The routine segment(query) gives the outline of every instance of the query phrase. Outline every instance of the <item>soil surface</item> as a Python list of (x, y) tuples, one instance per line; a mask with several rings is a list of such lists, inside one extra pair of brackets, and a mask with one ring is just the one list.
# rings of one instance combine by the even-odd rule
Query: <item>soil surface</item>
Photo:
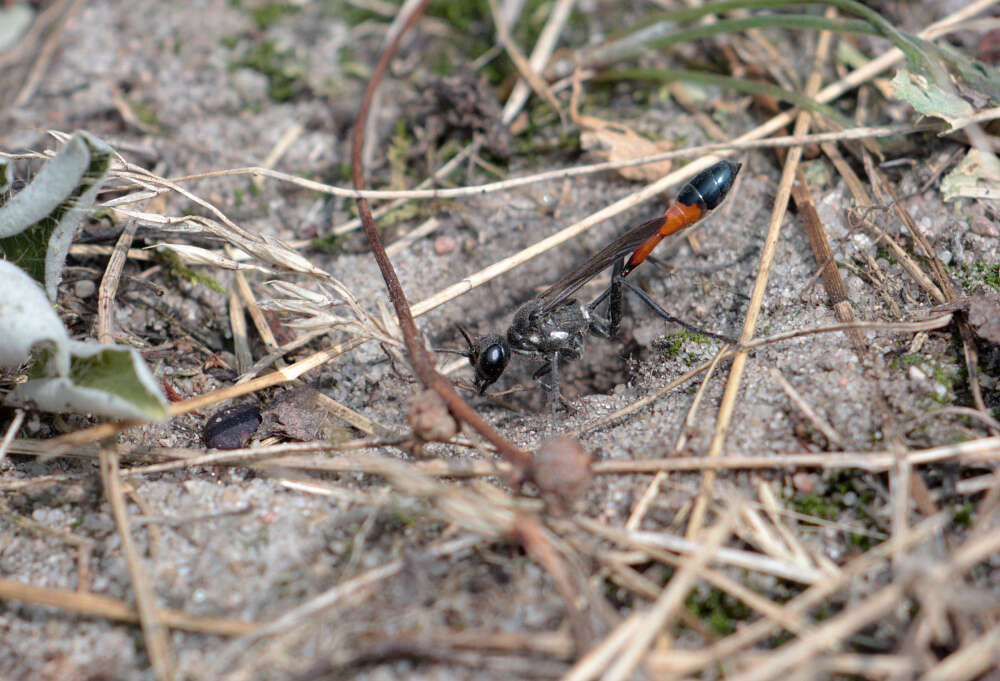
[[(281, 466), (280, 459), (265, 465), (193, 466), (124, 478), (132, 532), (160, 605), (184, 613), (275, 625), (248, 639), (170, 628), (171, 658), (181, 679), (410, 678), (557, 678), (578, 656), (544, 650), (547, 641), (581, 640), (554, 577), (518, 542), (455, 520), (438, 491), (424, 494), (390, 476)], [(113, 145), (125, 160), (167, 178), (262, 165), (303, 178), (349, 187), (350, 139), (361, 97), (392, 20), (361, 3), (123, 2), (82, 2), (51, 41), (54, 50), (30, 99), (0, 112), (0, 151), (55, 149), (47, 130), (88, 130)], [(863, 348), (840, 332), (809, 335), (757, 348), (749, 356), (721, 456), (772, 456), (791, 453), (903, 451), (972, 440), (990, 434), (981, 420), (943, 410), (973, 405), (961, 341), (952, 326), (926, 334), (863, 331)], [(723, 345), (662, 321), (631, 295), (624, 327), (616, 339), (589, 338), (582, 358), (559, 366), (563, 397), (554, 420), (532, 377), (542, 361), (518, 355), (487, 396), (461, 392), (497, 430), (530, 452), (555, 433), (575, 433), (597, 464), (708, 454), (731, 362), (721, 361), (687, 425), (702, 375), (598, 429), (590, 423), (648, 396), (714, 355)], [(592, 161), (580, 148), (578, 131), (534, 96), (508, 133), (498, 119), (513, 73), (508, 62), (474, 76), (458, 68), (481, 54), (465, 51), (494, 42), (488, 14), (458, 27), (440, 10), (411, 32), (378, 93), (367, 133), (365, 172), (370, 188), (411, 188), (476, 136), (479, 162), (465, 161), (441, 186), (474, 184)], [(92, 447), (45, 459), (14, 448), (1, 464), (0, 577), (43, 587), (88, 591), (135, 603), (133, 583)], [(437, 226), (391, 255), (404, 289), (413, 304), (634, 192), (641, 185), (607, 171), (457, 199), (408, 202), (380, 221), (387, 244), (432, 219)], [(386, 433), (408, 433), (408, 405), (418, 386), (408, 367), (368, 342), (290, 384), (123, 432), (116, 438), (124, 468), (204, 453), (203, 429), (211, 413), (239, 403), (260, 406), (265, 422), (250, 441), (352, 440), (365, 434), (326, 412), (313, 390), (366, 416)], [(634, 274), (634, 280), (673, 315), (716, 334), (739, 337), (757, 277), (781, 169), (773, 151), (741, 153), (743, 167), (729, 200), (685, 238), (674, 238)], [(196, 266), (220, 291), (159, 256), (127, 261), (115, 303), (116, 340), (138, 346), (154, 374), (184, 399), (233, 385), (239, 375), (229, 311), (230, 271)], [(374, 315), (388, 300), (379, 270), (357, 231), (334, 241), (332, 231), (354, 218), (354, 201), (243, 174), (182, 181), (184, 189), (210, 202), (245, 230), (281, 239), (339, 280)], [(717, 518), (731, 499), (759, 500), (765, 483), (784, 509), (822, 518), (821, 524), (785, 519), (809, 554), (838, 566), (892, 534), (890, 477), (858, 470), (772, 469), (719, 473), (712, 488), (709, 519)], [(155, 679), (139, 625), (6, 599), (0, 603), (0, 677), (7, 679)], [(974, 201), (943, 202), (937, 178), (965, 147), (945, 137), (914, 137), (886, 142), (886, 176), (963, 296), (985, 288), (978, 273), (1000, 261), (995, 205)], [(857, 318), (887, 322), (923, 319), (937, 305), (886, 246), (848, 220), (856, 199), (825, 156), (811, 155), (802, 163)], [(431, 347), (465, 350), (460, 324), (473, 336), (504, 332), (516, 308), (626, 228), (661, 212), (677, 188), (604, 223), (418, 318)], [(624, 80), (585, 86), (584, 112), (683, 147), (715, 141), (698, 121), (707, 113), (731, 140), (769, 117), (747, 97), (699, 85), (696, 109), (685, 109), (663, 85)], [(755, 335), (763, 336), (835, 324), (801, 218), (793, 209), (783, 219)], [(601, 640), (621, 617), (652, 603), (597, 559), (617, 546), (566, 529), (556, 514), (547, 528), (590, 601), (591, 640)], [(108, 257), (78, 254), (68, 260), (57, 307), (74, 338), (93, 338), (99, 285)], [(583, 516), (621, 529), (651, 482), (650, 473), (598, 474), (577, 504)], [(681, 534), (704, 474), (696, 471), (669, 473), (637, 529)], [(634, 22), (641, 11), (581, 2), (559, 45), (582, 47)], [(957, 513), (982, 498), (954, 491), (957, 481), (985, 472), (951, 463), (918, 471), (937, 508)], [(18, 438), (42, 440), (94, 424), (89, 417), (31, 413)], [(218, 237), (139, 225), (134, 248), (170, 242), (223, 248)], [(679, 67), (708, 57), (718, 47), (698, 42), (642, 56), (642, 65)], [(113, 246), (123, 223), (109, 211), (99, 211), (82, 228), (75, 243)], [(995, 415), (1000, 358), (995, 345), (979, 340), (980, 384)], [(460, 466), (499, 461), (486, 450), (431, 443), (422, 454)], [(734, 567), (729, 574), (772, 598), (796, 594), (801, 586)], [(167, 193), (141, 209), (171, 217), (205, 211), (180, 193)], [(443, 479), (443, 488), (488, 496), (506, 486), (500, 475), (474, 480)], [(895, 211), (878, 207), (867, 218), (917, 253)], [(522, 16), (514, 36), (528, 52), (548, 12)], [(688, 623), (675, 631), (674, 645), (695, 647), (717, 635)], [(660, 588), (672, 572), (658, 562), (638, 562), (633, 572)], [(2, 78), (7, 92), (19, 92), (33, 63), (20, 58)], [(347, 454), (416, 462), (411, 449), (386, 446)], [(779, 383), (779, 374), (836, 434), (834, 443)], [(871, 636), (898, 652), (907, 626), (904, 619)], [(916, 118), (905, 105), (881, 102), (878, 124)], [(289, 363), (347, 338), (335, 332), (285, 356)], [(438, 355), (460, 385), (471, 385), (472, 371), (454, 355)], [(800, 69), (811, 63), (811, 40), (784, 37), (783, 49), (801, 51)], [(915, 32), (931, 19), (920, 7), (894, 18)], [(287, 623), (279, 618), (331, 591), (330, 602)], [(267, 275), (246, 275), (260, 301), (274, 295)], [(998, 595), (998, 564), (994, 557), (978, 583)], [(279, 344), (300, 333), (272, 315)], [(250, 326), (252, 360), (269, 352)], [(851, 120), (859, 101), (853, 95), (837, 106)], [(40, 165), (19, 161), (18, 176), (28, 180)], [(602, 291), (603, 277), (578, 295), (587, 300)], [(965, 526), (954, 524), (947, 541), (961, 543)], [(490, 645), (455, 642), (480, 632)], [(316, 282), (288, 275), (298, 285), (317, 290)], [(529, 487), (523, 507), (540, 507)], [(758, 548), (746, 535), (733, 547)], [(708, 614), (691, 604), (689, 619)]]

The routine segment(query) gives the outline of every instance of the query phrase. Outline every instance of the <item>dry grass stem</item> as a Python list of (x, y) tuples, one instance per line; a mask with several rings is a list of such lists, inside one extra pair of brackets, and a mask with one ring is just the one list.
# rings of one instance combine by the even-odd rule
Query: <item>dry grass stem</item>
[[(316, 597), (289, 611), (280, 617), (235, 640), (218, 652), (213, 668), (219, 674), (232, 667), (234, 661), (250, 647), (259, 641), (295, 627), (303, 625), (316, 616), (327, 613), (334, 607), (345, 608), (356, 602), (363, 601), (369, 593), (385, 580), (399, 573), (406, 566), (406, 561), (397, 560), (390, 563), (368, 571), (337, 585)], [(472, 549), (483, 541), (478, 537), (465, 537), (441, 544), (426, 551), (427, 557), (456, 556)]]
[(831, 443), (841, 447), (845, 446), (843, 438), (820, 416), (797, 390), (788, 381), (777, 368), (772, 368), (770, 374), (793, 403), (803, 414)]
[[(802, 147), (791, 147), (785, 157), (782, 175), (772, 207), (772, 215), (762, 251), (760, 263), (739, 341), (743, 346), (752, 339), (763, 302), (784, 218), (802, 151)], [(733, 359), (729, 375), (721, 401), (708, 457), (715, 458), (721, 456), (725, 441), (734, 412), (739, 389), (747, 359), (747, 352), (737, 351)], [(710, 470), (703, 476), (701, 491), (692, 511), (686, 532), (687, 538), (696, 538), (700, 535), (712, 487), (715, 481), (715, 472)], [(810, 113), (804, 111), (799, 113), (795, 123), (794, 134), (801, 136), (808, 132), (810, 121)], [(813, 96), (820, 83), (813, 73), (806, 93)]]
[[(922, 123), (850, 128), (842, 131), (743, 139), (700, 145), (623, 160), (587, 164), (538, 173), (477, 185), (430, 189), (422, 188), (436, 179), (442, 178), (468, 157), (461, 154), (442, 166), (435, 175), (409, 190), (360, 190), (321, 183), (287, 173), (257, 166), (212, 171), (170, 178), (170, 183), (182, 183), (196, 180), (230, 176), (264, 177), (312, 191), (347, 198), (362, 198), (393, 201), (373, 212), (376, 218), (398, 207), (408, 200), (436, 200), (474, 197), (537, 184), (677, 159), (693, 159), (709, 154), (780, 148), (827, 142), (843, 142), (939, 130), (936, 124)], [(101, 205), (115, 207), (147, 200), (170, 189), (164, 188), (156, 189), (151, 184), (149, 189), (107, 201)], [(331, 235), (340, 235), (356, 229), (360, 224), (353, 220), (337, 226), (331, 231)], [(44, 154), (0, 154), (4, 157), (15, 158), (44, 156)], [(986, 122), (1000, 118), (1000, 111), (979, 121)], [(312, 242), (294, 241), (288, 244), (302, 247)], [(465, 148), (465, 154), (471, 154), (471, 148)]]
[(721, 546), (731, 535), (738, 513), (734, 509), (706, 533), (704, 543), (694, 551), (693, 555), (679, 568), (644, 618), (636, 634), (626, 646), (618, 658), (602, 677), (606, 681), (623, 681), (631, 676), (655, 639), (670, 621), (675, 612), (681, 605), (697, 579), (701, 570), (717, 557), (722, 550)]
[[(567, 22), (576, 0), (558, 0), (554, 5), (533, 49), (527, 65), (531, 71), (538, 72), (543, 71), (555, 48), (559, 37)], [(526, 102), (529, 94), (529, 85), (522, 81), (518, 81), (511, 92), (501, 114), (501, 121), (505, 124), (511, 124)]]
[(135, 233), (137, 228), (137, 223), (133, 220), (128, 220), (112, 252), (105, 270), (98, 292), (98, 315), (97, 328), (95, 334), (101, 343), (108, 344), (113, 344), (114, 340), (112, 332), (112, 318), (114, 298), (119, 286), (123, 267)]
[[(508, 29), (506, 22), (495, 0), (489, 0), (489, 4), (493, 17), (500, 43), (504, 48), (511, 60), (515, 65), (522, 78), (529, 84), (534, 92), (538, 95), (564, 120), (564, 114), (557, 99), (546, 82), (537, 71), (538, 67), (531, 63), (516, 44)], [(573, 1), (567, 2), (563, 0), (562, 5), (567, 6), (564, 16), (568, 16), (568, 10), (572, 7)]]
[[(888, 451), (872, 451), (868, 452), (830, 452), (819, 454), (810, 453), (773, 455), (769, 453), (756, 456), (730, 456), (718, 461), (703, 457), (677, 457), (628, 461), (608, 461), (594, 463), (593, 470), (595, 474), (615, 474), (627, 472), (653, 472), (661, 470), (685, 471), (690, 470), (772, 468), (783, 466), (813, 468), (854, 468), (870, 471), (888, 471), (898, 458), (897, 453)], [(922, 465), (960, 458), (970, 462), (990, 462), (1000, 460), (1000, 437), (987, 437), (963, 443), (910, 451), (904, 455), (912, 465)]]
[[(0, 600), (10, 600), (42, 606), (50, 606), (64, 611), (136, 624), (140, 621), (136, 608), (125, 601), (92, 593), (42, 587), (0, 578)], [(242, 620), (194, 615), (168, 608), (160, 608), (159, 612), (164, 625), (173, 629), (220, 636), (244, 636), (255, 630), (256, 624)]]
[[(709, 364), (697, 391), (687, 412), (684, 424), (675, 442), (674, 452), (683, 452), (687, 441), (687, 434), (694, 425), (697, 412), (706, 392), (710, 380), (729, 347), (728, 345), (723, 345)], [(625, 525), (626, 529), (633, 530), (639, 528), (643, 518), (654, 500), (666, 475), (665, 471), (658, 471), (633, 509)], [(624, 409), (614, 413), (616, 418), (625, 416)], [(632, 405), (648, 404), (645, 397)], [(664, 394), (662, 390), (657, 392), (657, 396)]]
[(4, 436), (0, 442), (0, 463), (2, 463), (24, 422), (26, 413), (24, 409), (19, 408), (14, 410), (14, 415), (4, 434)]
[(245, 311), (237, 289), (232, 289), (229, 294), (229, 314), (230, 328), (232, 332), (237, 373), (242, 374), (248, 371), (253, 362), (253, 358), (251, 354), (245, 315)]
[(122, 543), (122, 547), (128, 566), (136, 599), (138, 614), (153, 670), (160, 681), (168, 681), (175, 677), (174, 663), (167, 629), (163, 621), (156, 600), (156, 595), (148, 576), (141, 556), (132, 538), (119, 469), (119, 459), (117, 453), (107, 448), (101, 448), (101, 472), (105, 490)]
[[(114, 253), (116, 247), (111, 246), (88, 244), (72, 244), (69, 251), (70, 255), (87, 257), (94, 256), (109, 256)], [(150, 261), (154, 260), (154, 254), (148, 250), (129, 248), (126, 252), (126, 257), (131, 260), (142, 261)]]
[[(838, 319), (846, 324), (857, 321), (854, 311), (848, 296), (846, 287), (835, 263), (829, 237), (817, 210), (810, 191), (805, 173), (800, 165), (796, 170), (796, 181), (793, 185), (792, 192), (798, 213), (801, 218), (819, 268), (818, 275), (822, 277), (825, 290)], [(856, 349), (863, 351), (864, 343), (860, 333), (851, 330), (848, 334)]]
[[(249, 315), (259, 336), (269, 353), (278, 351), (278, 343), (271, 328), (260, 307), (243, 271), (236, 271), (233, 275), (236, 290), (245, 309)], [(284, 366), (284, 362), (280, 357), (277, 362), (278, 366)], [(231, 247), (227, 247), (227, 254), (231, 254)]]

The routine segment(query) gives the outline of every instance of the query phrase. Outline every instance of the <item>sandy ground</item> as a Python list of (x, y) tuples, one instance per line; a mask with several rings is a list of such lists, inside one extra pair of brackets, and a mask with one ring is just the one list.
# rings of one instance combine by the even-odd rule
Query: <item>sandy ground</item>
[[(267, 623), (334, 587), (401, 560), (399, 571), (340, 599), (298, 625), (253, 642), (173, 630), (170, 637), (179, 679), (292, 679), (372, 640), (417, 632), (551, 632), (567, 625), (565, 605), (546, 572), (514, 545), (488, 536), (456, 547), (447, 543), (475, 536), (440, 519), (427, 500), (393, 489), (380, 477), (356, 473), (312, 475), (339, 493), (324, 497), (287, 486), (302, 472), (236, 467), (195, 467), (128, 479), (133, 532), (162, 605), (190, 613)], [(279, 170), (343, 186), (354, 113), (387, 21), (352, 24), (347, 9), (335, 3), (311, 3), (262, 27), (240, 2), (87, 2), (68, 23), (38, 89), (25, 105), (2, 112), (0, 150), (51, 148), (46, 130), (86, 129), (112, 143), (128, 160), (168, 177), (261, 164), (292, 125), (303, 129), (274, 165)], [(970, 402), (960, 347), (950, 331), (926, 335), (866, 333), (866, 351), (857, 352), (842, 333), (809, 336), (761, 348), (749, 359), (723, 455), (883, 450), (890, 436), (911, 449), (950, 443), (984, 434), (978, 424), (933, 411)], [(10, 455), (0, 465), (7, 515), (0, 522), (0, 576), (44, 587), (76, 589), (79, 577), (77, 543), (90, 547), (88, 590), (132, 602), (132, 582), (92, 455), (48, 460)], [(599, 174), (449, 202), (425, 202), (399, 226), (406, 231), (431, 215), (440, 221), (436, 232), (400, 251), (393, 260), (410, 300), (416, 302), (628, 194), (635, 187), (614, 174)], [(738, 335), (757, 271), (779, 172), (773, 154), (748, 153), (734, 195), (693, 237), (661, 253), (673, 272), (646, 265), (636, 277), (672, 313), (715, 332)], [(158, 268), (145, 286), (134, 279), (154, 264), (129, 262), (115, 316), (123, 339), (138, 343), (155, 374), (185, 398), (229, 385), (236, 379), (226, 296)], [(7, 679), (153, 679), (140, 627), (7, 600), (0, 604), (0, 677)], [(621, 339), (591, 341), (585, 356), (563, 372), (570, 411), (561, 410), (555, 429), (569, 432), (651, 393), (713, 355), (720, 344), (685, 339), (634, 301)], [(855, 311), (862, 320), (905, 321), (934, 304), (870, 236), (844, 222), (853, 198), (823, 160), (809, 160), (806, 167)], [(621, 216), (431, 312), (418, 321), (434, 347), (462, 348), (457, 322), (475, 334), (504, 329), (515, 307), (630, 224), (662, 209), (653, 203)], [(936, 188), (922, 185), (957, 148), (945, 140), (930, 139), (895, 153), (916, 163), (886, 171), (918, 225), (953, 272), (976, 263), (997, 263), (998, 236), (982, 203), (944, 204)], [(886, 476), (775, 471), (720, 475), (716, 495), (756, 497), (755, 485), (766, 481), (781, 498), (793, 498), (805, 488), (840, 494), (840, 527), (796, 526), (799, 538), (836, 564), (855, 552), (844, 526), (885, 536), (890, 527)], [(580, 438), (598, 462), (673, 456), (678, 433), (687, 433), (686, 456), (707, 453), (729, 364), (711, 379), (690, 429), (682, 427), (698, 383), (690, 382), (637, 412)], [(192, 181), (185, 188), (213, 202), (242, 227), (291, 241), (318, 236), (350, 218), (350, 202), (246, 176)], [(370, 343), (306, 375), (304, 383), (395, 431), (406, 430), (406, 404), (414, 386)], [(785, 218), (758, 328), (763, 335), (835, 323), (821, 284), (808, 285), (817, 266), (795, 213)], [(369, 145), (369, 176), (378, 187), (389, 180), (386, 150), (433, 75), (417, 65), (440, 38), (428, 29), (407, 47), (379, 99)], [(401, 654), (345, 673), (360, 678), (509, 678), (558, 675), (568, 667), (556, 656), (482, 657), (474, 664)], [(707, 140), (693, 118), (662, 93), (631, 98), (629, 82), (613, 88), (613, 105), (589, 111), (688, 146)], [(532, 450), (554, 429), (538, 390), (507, 395), (518, 411), (470, 396), (485, 417), (518, 444)], [(354, 236), (337, 255), (303, 250), (373, 310), (386, 294), (374, 262)], [(583, 501), (584, 515), (621, 527), (648, 484), (650, 475), (599, 475)], [(126, 454), (161, 448), (201, 448), (205, 411), (130, 430), (118, 438)], [(97, 296), (78, 297), (78, 281), (100, 281), (104, 258), (70, 258), (59, 306), (76, 338), (92, 333)], [(698, 490), (699, 473), (670, 474), (642, 529), (669, 529)], [(554, 145), (531, 156), (516, 144), (508, 166), (512, 176), (574, 164), (579, 157)], [(275, 102), (278, 78), (239, 63), (265, 43), (279, 50), (292, 96)], [(775, 381), (777, 369), (842, 439), (836, 446), (819, 433)], [(83, 418), (31, 415), (20, 437), (42, 438), (88, 424)], [(624, 614), (643, 600), (598, 577), (598, 565), (585, 564), (593, 588)], [(496, 389), (530, 384), (536, 363), (518, 356)], [(981, 347), (986, 396), (995, 410), (996, 347)], [(754, 112), (734, 108), (723, 128), (733, 137), (756, 124)], [(472, 450), (433, 445), (430, 454), (453, 461), (493, 460)], [(112, 244), (107, 221), (95, 221), (77, 239)], [(140, 227), (138, 246), (184, 238)], [(155, 209), (176, 216), (193, 206), (172, 194)], [(65, 473), (62, 483), (13, 488), (20, 480)], [(892, 213), (880, 210), (874, 220), (896, 235), (903, 229)], [(460, 184), (493, 179), (472, 168), (451, 177)], [(929, 484), (963, 475), (953, 467), (927, 472)], [(13, 522), (16, 516), (67, 534), (55, 536)], [(938, 504), (957, 509), (968, 500), (941, 491)], [(557, 122), (530, 140), (558, 142)], [(603, 19), (593, 18), (569, 35), (575, 41)], [(268, 296), (263, 276), (250, 277), (258, 296)], [(223, 287), (232, 284), (228, 272), (208, 271)], [(406, 459), (398, 449), (383, 448), (374, 453)], [(453, 251), (438, 245), (440, 236), (455, 241)], [(276, 391), (256, 396), (265, 409)], [(996, 589), (996, 563), (985, 578)]]

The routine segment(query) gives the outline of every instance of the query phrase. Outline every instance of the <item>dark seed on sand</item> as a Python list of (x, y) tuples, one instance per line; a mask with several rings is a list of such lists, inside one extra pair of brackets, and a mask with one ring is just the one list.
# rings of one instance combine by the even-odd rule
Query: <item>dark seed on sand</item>
[(204, 441), (209, 448), (226, 450), (242, 448), (249, 442), (261, 423), (261, 413), (258, 407), (252, 404), (244, 404), (230, 407), (213, 414), (207, 421), (204, 431)]

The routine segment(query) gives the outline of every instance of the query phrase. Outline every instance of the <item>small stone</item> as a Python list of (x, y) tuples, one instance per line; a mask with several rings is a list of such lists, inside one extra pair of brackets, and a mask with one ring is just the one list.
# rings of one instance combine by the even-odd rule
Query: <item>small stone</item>
[(266, 101), (268, 99), (269, 83), (267, 76), (252, 69), (248, 68), (238, 68), (232, 74), (232, 81), (235, 88), (245, 103), (257, 103)]
[(456, 240), (450, 236), (440, 236), (434, 239), (434, 250), (437, 255), (446, 255), (456, 250), (457, 246)]
[(971, 231), (977, 235), (989, 237), (996, 237), (1000, 236), (1000, 231), (992, 221), (982, 216), (978, 216), (972, 220), (969, 226)]
[(804, 494), (811, 494), (815, 487), (815, 479), (813, 475), (803, 472), (798, 472), (792, 476), (792, 483), (797, 491)]
[(74, 293), (78, 298), (83, 299), (88, 298), (94, 294), (97, 288), (95, 282), (89, 279), (82, 279), (75, 282), (74, 287)]
[(1000, 303), (981, 293), (972, 297), (969, 302), (968, 318), (977, 335), (994, 343), (1000, 344)]

